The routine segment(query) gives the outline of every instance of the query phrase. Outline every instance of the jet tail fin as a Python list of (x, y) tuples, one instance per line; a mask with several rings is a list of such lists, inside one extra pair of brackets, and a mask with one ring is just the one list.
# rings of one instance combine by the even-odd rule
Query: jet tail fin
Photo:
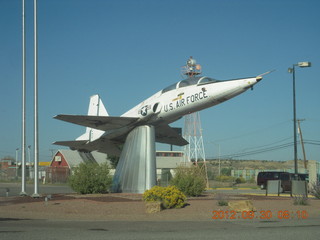
[(89, 105), (88, 114), (90, 116), (109, 116), (109, 115), (99, 95), (94, 95), (90, 97), (90, 101)]
[[(90, 97), (90, 101), (89, 105), (88, 114), (90, 116), (109, 116), (109, 115), (99, 95), (94, 95)], [(79, 141), (77, 140), (82, 140), (93, 141), (101, 137), (104, 133), (104, 131), (95, 129), (88, 127), (87, 126), (85, 134), (82, 135), (75, 140)]]

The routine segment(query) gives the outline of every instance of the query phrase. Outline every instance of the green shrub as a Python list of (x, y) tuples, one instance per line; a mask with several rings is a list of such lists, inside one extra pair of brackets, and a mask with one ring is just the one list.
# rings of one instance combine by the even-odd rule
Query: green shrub
[(184, 167), (180, 167), (175, 170), (175, 175), (170, 182), (171, 184), (175, 186), (186, 195), (189, 196), (197, 196), (201, 195), (204, 190), (205, 190), (206, 184), (205, 174), (204, 169), (196, 166), (193, 166), (188, 168)]
[(183, 193), (174, 186), (162, 187), (158, 186), (154, 186), (149, 190), (145, 191), (143, 195), (143, 200), (147, 202), (154, 202), (159, 201), (162, 203), (162, 207), (167, 209), (172, 208), (181, 208), (185, 205), (186, 197)]
[(110, 175), (110, 169), (107, 163), (100, 164), (94, 163), (88, 162), (90, 163), (81, 163), (78, 167), (74, 169), (74, 174), (69, 177), (69, 183), (72, 189), (78, 193), (84, 194), (101, 193), (107, 193), (110, 188), (112, 183), (112, 179)]
[(221, 175), (230, 176), (231, 176), (231, 174), (232, 168), (222, 168), (221, 171)]

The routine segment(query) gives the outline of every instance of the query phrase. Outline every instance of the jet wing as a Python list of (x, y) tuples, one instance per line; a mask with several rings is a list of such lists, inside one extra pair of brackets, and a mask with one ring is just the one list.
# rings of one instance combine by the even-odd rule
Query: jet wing
[(156, 142), (164, 143), (169, 144), (180, 146), (183, 146), (189, 144), (178, 132), (175, 128), (173, 128), (168, 125), (160, 125), (155, 127), (155, 134)]
[(131, 124), (137, 121), (139, 118), (127, 117), (123, 117), (101, 116), (79, 115), (58, 115), (53, 118), (60, 120), (72, 123), (79, 125), (96, 129), (104, 131), (111, 130), (123, 127)]

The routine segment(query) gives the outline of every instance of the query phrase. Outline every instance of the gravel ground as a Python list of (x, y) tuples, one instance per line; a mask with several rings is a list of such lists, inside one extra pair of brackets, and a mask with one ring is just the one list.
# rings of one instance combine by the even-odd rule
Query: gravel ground
[[(279, 213), (287, 211), (291, 214), (290, 219), (298, 219), (299, 215), (303, 210), (307, 214), (307, 218), (316, 218), (320, 219), (320, 200), (316, 199), (309, 199), (308, 206), (294, 205), (292, 199), (287, 197), (271, 197), (247, 195), (231, 195), (219, 196), (211, 194), (195, 198), (188, 199), (187, 206), (181, 209), (172, 209), (150, 214), (145, 211), (145, 204), (141, 199), (141, 194), (131, 194), (119, 193), (117, 194), (93, 195), (83, 195), (69, 194), (63, 195), (59, 194), (53, 195), (46, 202), (44, 197), (36, 199), (29, 197), (4, 197), (0, 198), (0, 219), (24, 219), (89, 220), (118, 221), (172, 221), (176, 220), (187, 221), (192, 221), (196, 220), (203, 221), (211, 221), (215, 211), (230, 211), (227, 206), (218, 206), (218, 199), (222, 197), (225, 201), (246, 200), (251, 200), (256, 210), (256, 217), (259, 221), (262, 213), (268, 211), (272, 212), (272, 216), (265, 220), (280, 220), (278, 217)], [(237, 220), (245, 220), (246, 215), (242, 216), (241, 213), (237, 213)], [(223, 216), (221, 214), (221, 219), (216, 220), (228, 220), (227, 215)]]

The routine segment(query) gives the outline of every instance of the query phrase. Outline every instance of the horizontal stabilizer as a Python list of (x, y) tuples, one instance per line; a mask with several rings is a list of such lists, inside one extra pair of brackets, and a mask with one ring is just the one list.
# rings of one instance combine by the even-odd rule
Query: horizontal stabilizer
[(57, 141), (52, 144), (57, 145), (58, 145), (70, 147), (70, 149), (75, 150), (82, 149), (88, 141), (86, 140), (82, 140), (80, 141)]
[(173, 145), (182, 146), (187, 145), (188, 143), (176, 130), (168, 125), (161, 125), (155, 127), (156, 142), (164, 143)]
[(104, 138), (100, 138), (92, 142), (90, 142), (85, 140), (75, 141), (57, 141), (52, 144), (59, 145), (68, 147), (72, 150), (77, 150), (81, 152), (86, 152), (97, 151), (108, 154), (110, 156), (119, 156), (121, 152), (119, 146), (119, 144)]
[(105, 131), (117, 129), (122, 127), (127, 126), (137, 121), (140, 118), (124, 117), (120, 117), (102, 116), (98, 116), (78, 115), (58, 115), (53, 118), (68, 122), (83, 126)]

